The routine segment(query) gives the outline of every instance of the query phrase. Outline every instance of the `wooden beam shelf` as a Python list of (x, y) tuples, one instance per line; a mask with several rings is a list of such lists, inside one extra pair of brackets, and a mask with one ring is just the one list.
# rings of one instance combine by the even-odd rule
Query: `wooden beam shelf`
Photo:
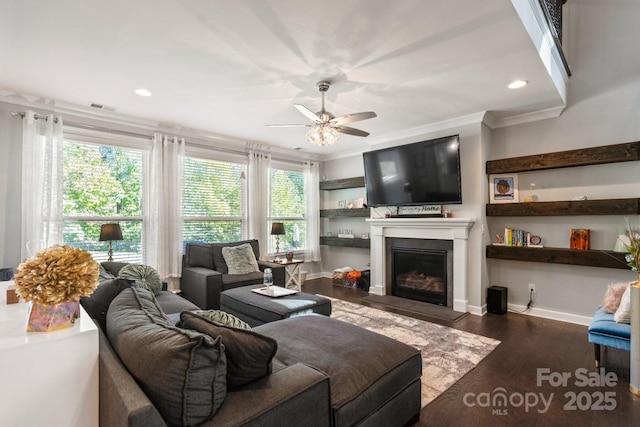
[(513, 247), (493, 245), (486, 246), (486, 258), (531, 262), (550, 263), (608, 268), (625, 269), (630, 270), (625, 259), (625, 253), (616, 252), (605, 250), (578, 250), (563, 248), (549, 248)]
[(365, 183), (364, 176), (359, 176), (361, 177), (356, 177), (341, 179), (325, 181), (321, 181), (319, 184), (319, 190), (338, 190), (352, 188), (365, 187)]
[(509, 158), (494, 160), (486, 162), (486, 174), (500, 174), (544, 170), (560, 168), (614, 163), (640, 160), (640, 141), (626, 143), (550, 153)]
[(486, 216), (568, 216), (591, 215), (633, 215), (640, 214), (640, 198), (629, 198), (627, 199), (615, 199), (568, 201), (544, 202), (523, 203), (491, 204), (486, 204)]
[(332, 237), (320, 236), (320, 244), (323, 245), (333, 246), (348, 247), (366, 248), (370, 248), (370, 239), (354, 238), (348, 238)]
[(320, 218), (337, 218), (342, 217), (342, 218), (366, 217), (370, 217), (370, 208), (356, 208), (348, 209), (326, 209), (320, 210)]

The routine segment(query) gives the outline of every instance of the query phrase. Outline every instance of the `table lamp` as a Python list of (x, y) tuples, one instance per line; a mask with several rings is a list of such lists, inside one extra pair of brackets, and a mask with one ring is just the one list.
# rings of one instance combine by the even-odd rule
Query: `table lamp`
[(273, 222), (272, 225), (271, 231), (271, 235), (275, 235), (276, 237), (276, 255), (279, 251), (279, 245), (280, 235), (284, 235), (285, 233), (284, 224), (281, 222)]
[(122, 242), (123, 238), (119, 223), (115, 223), (111, 224), (102, 224), (101, 229), (99, 241), (109, 241), (108, 258), (109, 262), (113, 261), (113, 254), (112, 241), (116, 240)]

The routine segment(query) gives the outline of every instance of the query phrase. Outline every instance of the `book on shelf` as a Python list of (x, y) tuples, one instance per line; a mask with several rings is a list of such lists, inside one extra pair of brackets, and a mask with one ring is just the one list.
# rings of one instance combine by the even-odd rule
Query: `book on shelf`
[(531, 244), (531, 233), (524, 230), (519, 229), (505, 228), (503, 242), (494, 244), (498, 246), (521, 247), (535, 247), (539, 248), (544, 247), (540, 244)]

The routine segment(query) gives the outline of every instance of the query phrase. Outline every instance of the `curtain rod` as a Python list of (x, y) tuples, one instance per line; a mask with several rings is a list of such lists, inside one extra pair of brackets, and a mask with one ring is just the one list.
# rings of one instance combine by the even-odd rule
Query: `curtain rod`
[[(95, 125), (89, 125), (81, 123), (66, 121), (64, 121), (64, 126), (74, 127), (80, 129), (101, 131), (103, 132), (125, 136), (128, 136), (147, 139), (151, 139), (152, 135), (136, 133), (135, 132), (123, 131)], [(186, 144), (191, 147), (207, 149), (213, 149), (231, 154), (243, 155), (247, 155), (247, 152), (206, 145), (187, 141), (185, 137)], [(272, 157), (272, 159), (278, 161), (296, 164), (304, 164), (308, 161), (299, 161)], [(26, 112), (15, 111), (11, 111), (11, 116), (19, 116), (23, 118), (26, 116)], [(48, 117), (44, 115), (34, 114), (36, 120), (41, 119), (48, 120)], [(54, 117), (54, 122), (57, 123), (58, 119)]]
[[(39, 120), (39, 119), (43, 119), (46, 121), (48, 121), (48, 116), (44, 115), (40, 115), (36, 113), (34, 113), (34, 119)], [(21, 116), (23, 119), (26, 115), (26, 113), (25, 112), (21, 112), (11, 111), (11, 115), (14, 116)], [(54, 123), (58, 123), (58, 119), (54, 117)]]

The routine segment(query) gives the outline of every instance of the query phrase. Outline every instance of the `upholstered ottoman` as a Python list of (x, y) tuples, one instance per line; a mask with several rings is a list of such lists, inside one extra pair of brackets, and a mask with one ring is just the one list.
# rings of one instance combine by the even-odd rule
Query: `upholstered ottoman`
[(223, 291), (220, 295), (220, 309), (240, 318), (253, 327), (263, 324), (296, 316), (313, 313), (331, 316), (331, 300), (317, 295), (300, 292), (292, 295), (277, 297), (271, 297), (254, 293), (252, 289), (259, 288), (264, 285), (250, 285)]

